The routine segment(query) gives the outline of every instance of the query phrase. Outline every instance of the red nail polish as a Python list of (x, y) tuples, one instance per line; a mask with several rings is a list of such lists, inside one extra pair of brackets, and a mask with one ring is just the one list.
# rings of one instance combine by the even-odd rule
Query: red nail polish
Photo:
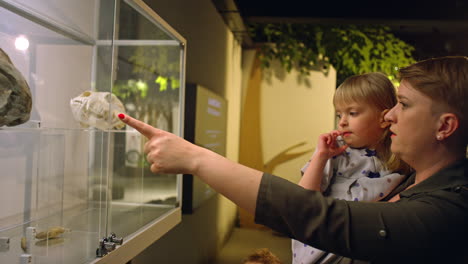
[(118, 113), (118, 117), (121, 119), (124, 119), (125, 117), (125, 115), (121, 113), (119, 115)]

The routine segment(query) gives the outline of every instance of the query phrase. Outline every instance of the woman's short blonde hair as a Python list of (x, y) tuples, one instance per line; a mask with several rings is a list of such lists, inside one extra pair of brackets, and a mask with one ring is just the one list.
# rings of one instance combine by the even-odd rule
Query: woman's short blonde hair
[(452, 112), (458, 117), (460, 126), (458, 130), (457, 144), (466, 147), (468, 140), (466, 136), (468, 125), (467, 117), (468, 111), (468, 57), (464, 56), (448, 56), (444, 57), (427, 59), (399, 69), (399, 78), (408, 82), (413, 88), (426, 95), (443, 108), (443, 112)]

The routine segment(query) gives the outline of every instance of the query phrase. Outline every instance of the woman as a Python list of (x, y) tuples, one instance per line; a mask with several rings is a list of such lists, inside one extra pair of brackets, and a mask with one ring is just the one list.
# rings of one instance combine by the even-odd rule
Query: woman
[(194, 145), (172, 134), (152, 127), (130, 117), (120, 116), (123, 121), (138, 130), (151, 140), (144, 147), (153, 172), (194, 174), (240, 206), (255, 214), (256, 222), (268, 226), (293, 238), (323, 250), (346, 256), (333, 263), (358, 263), (365, 260), (374, 263), (467, 263), (468, 257), (468, 163), (465, 156), (467, 143), (466, 132), (467, 127), (468, 99), (468, 58), (459, 56), (431, 59), (416, 63), (400, 70), (401, 83), (398, 93), (399, 103), (386, 114), (385, 119), (391, 123), (392, 139), (391, 150), (416, 171), (388, 196), (389, 202), (353, 202), (324, 197), (320, 192), (307, 190), (281, 178), (260, 172), (232, 162), (206, 149)]

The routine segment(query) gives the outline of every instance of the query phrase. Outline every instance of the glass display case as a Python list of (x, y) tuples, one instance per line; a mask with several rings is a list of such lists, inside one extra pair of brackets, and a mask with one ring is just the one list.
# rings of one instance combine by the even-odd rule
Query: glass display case
[(152, 174), (143, 154), (145, 139), (138, 132), (120, 122), (116, 115), (123, 112), (157, 127), (182, 136), (183, 126), (186, 41), (141, 0), (0, 0), (0, 148), (0, 263), (125, 263), (181, 221), (181, 175)]

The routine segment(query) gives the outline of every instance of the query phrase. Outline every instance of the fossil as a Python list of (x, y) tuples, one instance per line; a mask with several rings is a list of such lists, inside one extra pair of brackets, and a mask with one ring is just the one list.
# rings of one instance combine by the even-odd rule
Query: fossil
[(0, 126), (12, 126), (19, 125), (28, 121), (29, 120), (32, 107), (32, 97), (28, 84), (22, 75), (13, 64), (7, 54), (0, 48)]
[(114, 94), (107, 92), (101, 92), (85, 91), (80, 95), (70, 100), (70, 105), (74, 118), (79, 121), (82, 127), (87, 127), (91, 126), (102, 130), (111, 129), (121, 129), (126, 125), (116, 116), (120, 113), (125, 113), (125, 109), (122, 103)]
[(21, 237), (20, 243), (21, 245), (21, 247), (24, 251), (25, 253), (27, 250), (27, 241), (26, 237)]
[(65, 228), (60, 226), (53, 226), (55, 227), (50, 227), (47, 231), (43, 231), (36, 234), (35, 237), (37, 239), (50, 239), (59, 237), (61, 234), (69, 230)]

